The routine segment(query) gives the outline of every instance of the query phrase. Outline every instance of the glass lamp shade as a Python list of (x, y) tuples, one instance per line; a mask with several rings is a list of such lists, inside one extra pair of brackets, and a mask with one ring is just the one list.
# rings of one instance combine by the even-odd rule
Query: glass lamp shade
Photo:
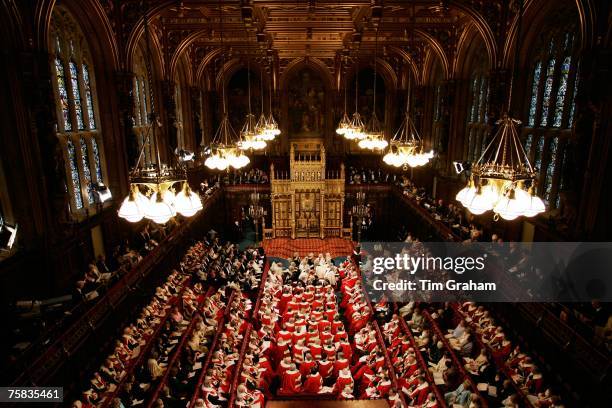
[(365, 127), (360, 115), (358, 112), (354, 112), (350, 125), (350, 130), (344, 133), (344, 137), (349, 140), (360, 140), (366, 138), (367, 134), (363, 131)]
[(206, 159), (205, 164), (205, 166), (209, 168), (214, 170), (216, 169), (221, 171), (226, 170), (229, 164), (226, 158), (223, 157), (217, 153), (216, 153)]
[(191, 190), (187, 183), (185, 183), (183, 189), (176, 195), (176, 199), (174, 203), (175, 211), (186, 217), (190, 217), (194, 215), (203, 208), (201, 200), (199, 196)]
[(350, 127), (350, 120), (346, 112), (345, 112), (342, 118), (339, 123), (337, 130), (336, 128), (336, 133), (340, 135), (344, 135), (344, 134)]
[(219, 158), (217, 155), (212, 155), (205, 159), (205, 166), (211, 169), (216, 169), (217, 167), (217, 162)]
[(281, 132), (278, 126), (278, 124), (274, 118), (274, 117), (271, 111), (270, 113), (267, 126), (268, 136), (269, 134), (270, 139), (267, 140), (273, 140), (276, 136), (280, 134)]
[(383, 137), (379, 137), (374, 140), (373, 141), (372, 148), (375, 150), (381, 150), (385, 149), (388, 145), (388, 142)]
[(163, 199), (159, 198), (157, 192), (151, 196), (150, 203), (146, 212), (145, 217), (149, 219), (158, 224), (165, 224), (168, 220), (176, 215), (173, 206), (166, 203)]
[(237, 154), (234, 152), (227, 154), (227, 160), (230, 166), (234, 167), (235, 169), (239, 169), (249, 164), (250, 160), (248, 157), (240, 152), (241, 153)]
[(476, 189), (473, 184), (474, 183), (470, 181), (468, 185), (458, 192), (456, 196), (456, 200), (465, 205), (471, 201), (476, 193)]
[(491, 185), (481, 186), (480, 191), (476, 192), (469, 202), (468, 201), (465, 205), (472, 214), (478, 215), (482, 214), (487, 211), (492, 210), (495, 204), (498, 200), (498, 193)]
[[(118, 212), (118, 216), (127, 220), (128, 222), (135, 223), (139, 222), (145, 216), (145, 212), (147, 205), (143, 202), (147, 200), (138, 190), (137, 192), (137, 187), (133, 187), (133, 189), (128, 196), (124, 200)], [(139, 195), (142, 197), (141, 199)]]
[(407, 164), (411, 167), (417, 167), (421, 165), (422, 163), (422, 161), (420, 157), (416, 154), (411, 154), (409, 155), (408, 155), (406, 160)]
[(255, 130), (256, 138), (263, 140), (264, 134), (266, 128), (267, 120), (263, 112), (262, 112), (255, 126)]
[(507, 194), (498, 201), (492, 210), (505, 220), (513, 220), (523, 215), (525, 211), (530, 204), (530, 198), (529, 194), (520, 188), (516, 188), (514, 191)]
[(245, 140), (240, 147), (243, 150), (260, 150), (264, 149), (267, 145), (266, 141), (265, 140), (257, 139), (253, 139), (255, 138), (249, 140)]
[(397, 167), (401, 166), (401, 164), (398, 164), (401, 159), (397, 153), (389, 152), (383, 156), (383, 160), (386, 164)]
[(175, 195), (172, 190), (168, 189), (162, 193), (162, 198), (165, 203), (171, 206), (174, 204), (175, 200)]
[(372, 141), (368, 138), (363, 139), (359, 140), (358, 145), (360, 148), (365, 149), (372, 149)]
[(545, 211), (546, 209), (545, 205), (541, 198), (533, 194), (529, 194), (530, 198), (529, 199), (529, 204), (527, 208), (523, 214), (527, 217), (532, 217), (536, 215)]
[(136, 200), (138, 204), (142, 211), (143, 215), (145, 214), (150, 202), (148, 198), (143, 194), (139, 191), (137, 187), (135, 187), (136, 189)]

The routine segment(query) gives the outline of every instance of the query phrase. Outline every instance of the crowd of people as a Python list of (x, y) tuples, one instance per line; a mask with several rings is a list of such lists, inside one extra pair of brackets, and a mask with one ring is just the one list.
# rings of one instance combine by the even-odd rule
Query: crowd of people
[(419, 347), (423, 347), (423, 343), (413, 341), (407, 334), (403, 332), (401, 326), (399, 318), (397, 314), (393, 314), (390, 320), (386, 321), (382, 327), (385, 341), (387, 345), (387, 349), (391, 356), (394, 369), (398, 379), (400, 389), (404, 394), (406, 399), (411, 402), (411, 406), (417, 406), (423, 408), (437, 408), (440, 406), (434, 389), (435, 385), (426, 371), (426, 367), (422, 366), (418, 353), (420, 353)]
[[(186, 287), (189, 280), (187, 276), (176, 271), (172, 271), (163, 285), (158, 287), (153, 298), (142, 310), (135, 322), (125, 327), (116, 341), (113, 349), (90, 380), (90, 388), (83, 392), (81, 399), (74, 402), (72, 407), (79, 408), (94, 407), (100, 405), (108, 404), (107, 398), (117, 393), (130, 395), (129, 403), (126, 395), (124, 406), (131, 405), (133, 398), (137, 398), (136, 378), (133, 374), (133, 368), (147, 343), (159, 341), (159, 347), (152, 347), (151, 364), (148, 360), (144, 372), (152, 379), (158, 377), (162, 368), (158, 360), (159, 356), (153, 353), (160, 351), (164, 352), (163, 336), (156, 338), (155, 334), (161, 331), (169, 338), (175, 330), (179, 330), (180, 314), (176, 305), (180, 296), (187, 303), (193, 302), (196, 295)], [(122, 402), (120, 397), (119, 401), (112, 401), (115, 406)]]
[(235, 170), (226, 172), (210, 177), (201, 184), (201, 189), (216, 185), (232, 185), (255, 184), (267, 184), (270, 182), (268, 174), (263, 170), (256, 168), (251, 168), (247, 170)]
[(397, 182), (400, 178), (399, 174), (393, 173), (393, 174), (385, 171), (380, 168), (374, 169), (362, 167), (348, 166), (346, 172), (346, 180), (348, 184), (374, 184), (393, 183)]
[(528, 355), (522, 352), (520, 347), (511, 342), (501, 326), (497, 325), (487, 310), (469, 302), (461, 304), (435, 304), (431, 303), (407, 304), (398, 310), (414, 336), (416, 345), (428, 366), (429, 373), (443, 393), (447, 406), (480, 407), (484, 398), (489, 407), (502, 405), (504, 408), (535, 407), (563, 408), (560, 396), (549, 387), (545, 387), (542, 372)]
[(215, 349), (201, 385), (201, 397), (195, 401), (195, 408), (205, 408), (227, 406), (231, 391), (232, 382), (240, 357), (241, 346), (245, 338), (249, 320), (252, 314), (253, 304), (248, 294), (237, 289), (228, 308), (229, 312), (227, 321), (224, 325)]
[[(453, 337), (462, 335), (462, 333), (469, 332), (478, 337), (482, 345), (480, 353), (488, 357), (509, 374), (508, 381), (514, 382), (517, 390), (520, 390), (534, 407), (563, 407), (560, 396), (547, 386), (550, 382), (545, 381), (543, 372), (537, 365), (534, 359), (525, 352), (523, 352), (518, 344), (512, 342), (504, 330), (493, 318), (485, 307), (471, 302), (461, 303), (457, 309), (462, 319), (452, 333)], [(508, 395), (502, 394), (504, 405), (510, 407), (517, 407), (522, 405), (520, 396), (514, 393)], [(491, 371), (482, 376), (481, 380), (495, 380), (494, 376), (495, 370)], [(509, 386), (503, 387), (502, 383), (501, 391), (507, 390)]]
[(349, 259), (336, 267), (329, 254), (310, 255), (302, 258), (296, 255), (286, 268), (276, 263), (271, 266), (262, 295), (256, 327), (251, 334), (236, 392), (236, 406), (262, 407), (268, 398), (308, 395), (311, 399), (324, 395), (338, 399), (368, 399), (381, 398), (388, 399), (395, 408), (401, 406), (401, 399), (392, 384), (382, 348), (378, 341), (371, 321), (372, 311), (363, 291), (359, 274), (355, 264)]
[(159, 246), (160, 242), (178, 226), (179, 221), (173, 220), (162, 226), (149, 221), (142, 229), (135, 234), (132, 240), (126, 239), (114, 248), (112, 254), (108, 259), (102, 253), (89, 263), (84, 274), (79, 277), (72, 292), (72, 300), (75, 305), (97, 298), (107, 287), (141, 262), (145, 256)]
[[(251, 301), (242, 289), (251, 290), (258, 288), (265, 258), (257, 249), (238, 250), (237, 246), (230, 243), (222, 243), (215, 233), (210, 233), (205, 239), (195, 244), (188, 250), (180, 263), (179, 269), (171, 272), (165, 284), (156, 289), (153, 298), (143, 309), (133, 323), (124, 328), (109, 355), (94, 374), (86, 391), (73, 404), (73, 408), (85, 408), (97, 406), (118, 408), (142, 404), (147, 401), (156, 408), (185, 406), (199, 386), (198, 379), (201, 371), (207, 369), (202, 391), (204, 398), (212, 401), (215, 397), (206, 390), (206, 386), (230, 378), (227, 370), (236, 360), (236, 355), (225, 351), (240, 343), (251, 307)], [(227, 310), (230, 311), (220, 334), (217, 329)], [(219, 336), (218, 346), (210, 356), (214, 336)], [(210, 368), (202, 366), (209, 356)], [(219, 391), (217, 402), (222, 401), (224, 395)], [(225, 388), (214, 386), (217, 391)]]
[(238, 245), (230, 241), (223, 243), (215, 232), (199, 245), (208, 249), (204, 255), (187, 255), (181, 263), (181, 267), (190, 270), (200, 281), (218, 286), (229, 285), (235, 288), (249, 291), (258, 288), (263, 271), (265, 256), (262, 249), (254, 248), (247, 248), (241, 251)]

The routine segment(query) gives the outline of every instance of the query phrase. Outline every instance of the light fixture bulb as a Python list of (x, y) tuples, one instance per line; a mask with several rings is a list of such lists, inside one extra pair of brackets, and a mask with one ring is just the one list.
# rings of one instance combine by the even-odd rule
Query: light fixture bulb
[(184, 182), (182, 190), (176, 195), (176, 199), (174, 203), (175, 211), (186, 217), (190, 217), (194, 215), (203, 208), (201, 200), (198, 194), (194, 193), (189, 186), (187, 182)]
[(145, 217), (149, 219), (158, 224), (165, 224), (168, 220), (176, 215), (176, 213), (172, 205), (169, 204), (163, 200), (163, 192), (161, 197), (158, 196), (158, 192), (155, 192), (150, 199), (149, 205), (145, 214)]
[(138, 187), (135, 185), (133, 185), (129, 195), (125, 198), (118, 212), (118, 216), (125, 219), (129, 222), (134, 223), (141, 221), (145, 214), (146, 209), (149, 205), (145, 204), (146, 198), (138, 191)]

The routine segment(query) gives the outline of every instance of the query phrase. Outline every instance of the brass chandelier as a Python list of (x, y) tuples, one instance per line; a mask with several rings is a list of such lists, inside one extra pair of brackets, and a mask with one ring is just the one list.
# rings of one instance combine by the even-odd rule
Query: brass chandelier
[(408, 79), (406, 110), (401, 124), (391, 141), (387, 152), (383, 158), (384, 162), (395, 167), (417, 167), (425, 165), (433, 158), (434, 154), (433, 150), (424, 153), (423, 141), (416, 128), (410, 114), (411, 84), (410, 75)]
[(382, 151), (389, 145), (385, 137), (384, 130), (377, 116), (376, 110), (377, 90), (377, 64), (378, 36), (378, 28), (376, 28), (375, 41), (374, 66), (373, 83), (373, 111), (369, 122), (365, 130), (365, 137), (359, 140), (358, 145), (361, 148), (376, 151)]
[[(151, 93), (151, 113), (149, 119), (149, 126), (136, 163), (129, 176), (129, 194), (123, 201), (117, 215), (134, 224), (146, 218), (163, 225), (178, 213), (187, 217), (193, 216), (203, 207), (199, 196), (190, 189), (186, 176), (186, 168), (180, 164), (169, 166), (161, 162), (158, 139), (156, 130), (161, 127), (155, 108), (153, 95)], [(151, 135), (155, 146), (156, 163), (148, 166), (141, 166), (144, 150), (151, 141)], [(147, 13), (145, 9), (145, 31), (147, 47), (147, 72), (149, 83), (152, 83), (150, 38)], [(174, 187), (180, 184), (180, 191), (175, 194)]]
[[(547, 210), (541, 198), (536, 195), (537, 175), (531, 164), (518, 135), (517, 127), (521, 122), (504, 113), (498, 122), (499, 128), (477, 162), (472, 167), (471, 174), (466, 187), (457, 194), (456, 199), (464, 205), (472, 214), (481, 214), (491, 210), (495, 213), (496, 220), (500, 217), (506, 220), (513, 220), (521, 216), (532, 217)], [(509, 87), (507, 109), (511, 107), (512, 89), (519, 56), (519, 45), (521, 41), (521, 26), (524, 1), (520, 0), (518, 23), (518, 30), (513, 71)]]
[(227, 102), (225, 88), (225, 56), (223, 40), (223, 12), (221, 3), (219, 0), (220, 26), (220, 41), (222, 52), (222, 102), (223, 114), (221, 122), (213, 138), (210, 149), (209, 157), (206, 158), (204, 165), (210, 169), (223, 171), (231, 167), (239, 169), (249, 164), (250, 160), (243, 152), (241, 146), (244, 141), (243, 136), (239, 139), (230, 123), (227, 111)]
[(247, 65), (247, 78), (248, 112), (246, 116), (245, 122), (240, 133), (241, 139), (239, 143), (239, 148), (242, 150), (263, 150), (267, 145), (265, 140), (261, 139), (257, 127), (256, 120), (251, 108), (251, 83), (250, 56), (248, 56)]

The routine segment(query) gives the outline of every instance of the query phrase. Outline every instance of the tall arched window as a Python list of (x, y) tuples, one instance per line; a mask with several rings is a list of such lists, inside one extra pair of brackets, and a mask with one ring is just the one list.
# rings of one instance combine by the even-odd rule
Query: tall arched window
[(442, 91), (443, 93), (442, 86), (443, 86), (441, 80), (438, 83), (434, 85), (433, 116), (433, 125), (432, 130), (433, 138), (433, 146), (434, 150), (439, 152), (443, 151), (443, 147), (441, 146), (442, 140)]
[(175, 80), (175, 96), (174, 94), (176, 104), (175, 109), (176, 114), (175, 119), (175, 125), (177, 133), (177, 145), (179, 149), (184, 149), (186, 148), (185, 144), (183, 120), (183, 109), (181, 87), (181, 83), (178, 76)]
[(138, 142), (139, 151), (143, 150), (143, 154), (140, 162), (148, 166), (156, 161), (153, 136), (150, 130), (151, 96), (151, 90), (148, 78), (146, 63), (141, 49), (139, 46), (136, 51), (134, 62), (133, 96), (134, 102), (134, 113), (133, 126)]
[(435, 64), (432, 70), (433, 72), (431, 81), (433, 94), (432, 107), (432, 123), (431, 132), (432, 148), (437, 152), (442, 152), (446, 151), (446, 146), (442, 146), (443, 142), (444, 123), (443, 122), (444, 117), (443, 106), (444, 92), (443, 73), (440, 62), (436, 60)]
[(52, 57), (51, 66), (55, 81), (53, 81), (58, 115), (57, 134), (63, 147), (67, 178), (67, 190), (70, 196), (70, 208), (73, 215), (82, 214), (86, 208), (95, 211), (96, 199), (94, 192), (94, 185), (105, 181), (105, 167), (103, 157), (103, 147), (99, 125), (95, 81), (91, 55), (85, 38), (79, 26), (66, 10), (56, 7), (53, 12), (51, 25), (50, 46)]
[(525, 125), (523, 131), (525, 147), (534, 165), (539, 172), (539, 182), (538, 193), (544, 196), (551, 208), (558, 208), (560, 204), (560, 191), (564, 189), (563, 174), (567, 141), (571, 134), (575, 109), (575, 97), (578, 85), (578, 73), (579, 67), (576, 55), (576, 40), (573, 29), (566, 26), (565, 30), (549, 33), (541, 39), (530, 66), (530, 77)]
[(488, 131), (487, 120), (487, 111), (490, 89), (488, 76), (480, 71), (473, 74), (470, 80), (470, 103), (467, 114), (467, 142), (464, 146), (464, 156), (466, 160), (474, 162), (478, 160), (486, 144), (486, 132)]

